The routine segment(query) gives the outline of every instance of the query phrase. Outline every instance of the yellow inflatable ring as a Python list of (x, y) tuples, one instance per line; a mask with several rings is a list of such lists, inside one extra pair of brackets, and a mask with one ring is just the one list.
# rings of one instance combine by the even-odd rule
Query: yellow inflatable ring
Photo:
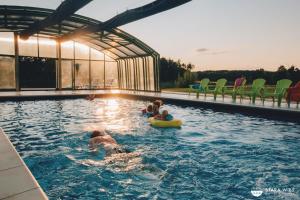
[(180, 128), (182, 124), (182, 121), (178, 119), (174, 119), (170, 121), (166, 121), (154, 119), (154, 117), (150, 117), (148, 120), (151, 125), (155, 127), (168, 128)]

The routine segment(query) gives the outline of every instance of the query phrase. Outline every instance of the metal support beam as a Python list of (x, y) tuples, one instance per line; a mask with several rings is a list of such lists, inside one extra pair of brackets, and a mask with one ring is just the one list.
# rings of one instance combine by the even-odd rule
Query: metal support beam
[(89, 89), (92, 89), (92, 79), (91, 64), (91, 48), (89, 48)]
[(62, 90), (62, 66), (61, 51), (61, 44), (58, 40), (56, 44), (57, 48), (57, 73), (58, 73), (57, 77), (58, 81), (57, 80), (58, 84), (58, 90)]
[(72, 90), (75, 90), (75, 63), (76, 65), (75, 58), (75, 42), (73, 42), (73, 58), (72, 73)]
[(18, 35), (15, 31), (14, 33), (14, 40), (15, 56), (15, 77), (16, 91), (20, 91), (20, 77), (19, 60), (19, 48), (18, 39)]
[(104, 53), (104, 90), (106, 87), (106, 74), (105, 76), (106, 70), (106, 56)]
[(40, 21), (37, 21), (26, 29), (20, 32), (20, 37), (23, 39), (27, 39), (32, 35), (46, 28), (60, 23), (65, 19), (69, 17), (81, 8), (85, 6), (87, 4), (93, 0), (79, 0), (81, 1), (75, 0), (64, 0), (60, 5), (55, 11), (44, 19)]
[(160, 63), (160, 55), (155, 56), (157, 57), (157, 80), (158, 78), (157, 83), (157, 91), (160, 92), (161, 91), (160, 82), (160, 66), (161, 68)]
[(153, 2), (143, 6), (133, 9), (128, 10), (120, 14), (119, 14), (103, 23), (99, 23), (98, 25), (90, 25), (86, 27), (78, 29), (71, 33), (66, 34), (63, 36), (59, 38), (64, 41), (79, 37), (86, 34), (97, 32), (105, 30), (109, 30), (129, 23), (148, 17), (156, 14), (176, 7), (191, 1), (191, 0), (157, 0)]

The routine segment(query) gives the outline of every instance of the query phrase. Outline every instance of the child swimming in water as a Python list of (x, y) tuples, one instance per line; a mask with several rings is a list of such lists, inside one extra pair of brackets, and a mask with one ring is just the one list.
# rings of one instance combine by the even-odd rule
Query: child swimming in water
[(89, 148), (92, 150), (97, 150), (98, 145), (102, 145), (106, 152), (106, 156), (109, 156), (113, 154), (122, 153), (127, 153), (130, 151), (126, 151), (128, 150), (122, 148), (116, 141), (116, 140), (109, 135), (103, 130), (100, 131), (96, 130), (92, 132), (89, 143)]
[(149, 117), (153, 117), (153, 107), (151, 104), (147, 106), (147, 108), (142, 110), (142, 113), (145, 114), (149, 119)]
[(153, 103), (153, 105), (157, 105), (159, 109), (163, 104), (163, 101), (161, 100), (155, 100)]
[(160, 116), (160, 114), (155, 116), (154, 118), (158, 120), (169, 121), (173, 120), (173, 116), (170, 114), (169, 114), (167, 110), (163, 110), (162, 114)]
[(154, 117), (160, 115), (159, 110), (159, 106), (157, 105), (153, 105), (153, 115)]

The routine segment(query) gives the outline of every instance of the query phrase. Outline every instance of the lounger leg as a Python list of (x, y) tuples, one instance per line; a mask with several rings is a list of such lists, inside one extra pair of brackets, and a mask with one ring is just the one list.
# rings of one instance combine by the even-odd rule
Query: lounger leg
[(232, 99), (235, 104), (236, 101), (236, 96), (233, 92), (232, 97)]
[(282, 97), (280, 96), (278, 96), (278, 107), (281, 107)]
[(199, 91), (197, 91), (196, 94), (196, 98), (199, 98)]
[(256, 96), (257, 95), (253, 95), (252, 99), (252, 103), (255, 104)]

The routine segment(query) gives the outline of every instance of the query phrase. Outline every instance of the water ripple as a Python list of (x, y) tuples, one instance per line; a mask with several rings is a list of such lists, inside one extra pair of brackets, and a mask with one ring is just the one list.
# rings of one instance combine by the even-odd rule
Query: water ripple
[[(217, 112), (207, 109), (202, 109), (190, 107), (183, 107), (167, 104), (162, 108), (170, 111), (175, 117), (183, 120), (185, 125), (180, 129), (162, 129), (151, 127), (139, 111), (150, 102), (119, 99), (98, 99), (91, 101), (78, 99), (74, 100), (10, 102), (0, 103), (0, 125), (5, 131), (47, 194), (51, 199), (207, 199), (254, 199), (250, 192), (251, 188), (266, 188), (270, 187), (285, 188), (295, 188), (295, 193), (263, 194), (265, 199), (299, 199), (300, 185), (300, 159), (299, 155), (300, 133), (300, 125), (295, 123), (288, 123), (241, 115)], [(127, 149), (142, 153), (141, 158), (134, 167), (129, 170), (124, 170), (117, 165), (103, 164), (101, 154), (91, 154), (87, 146), (90, 131), (104, 126), (116, 140)], [(82, 165), (83, 160), (88, 160), (98, 165)]]

